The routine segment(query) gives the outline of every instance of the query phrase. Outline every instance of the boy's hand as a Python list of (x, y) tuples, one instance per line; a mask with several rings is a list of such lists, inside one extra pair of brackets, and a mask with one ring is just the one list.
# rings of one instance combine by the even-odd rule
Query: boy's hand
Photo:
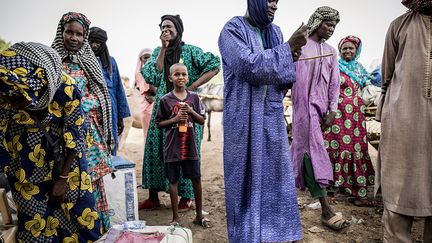
[(184, 103), (182, 107), (181, 106), (182, 111), (187, 113), (188, 114), (192, 113), (193, 111), (191, 107), (186, 103)]
[(173, 118), (173, 122), (176, 123), (178, 123), (182, 121), (182, 113), (180, 109), (179, 111), (175, 117)]
[(187, 103), (183, 103), (181, 106), (181, 108), (179, 112), (181, 115), (181, 120), (182, 122), (186, 122), (187, 121), (190, 108), (188, 104)]

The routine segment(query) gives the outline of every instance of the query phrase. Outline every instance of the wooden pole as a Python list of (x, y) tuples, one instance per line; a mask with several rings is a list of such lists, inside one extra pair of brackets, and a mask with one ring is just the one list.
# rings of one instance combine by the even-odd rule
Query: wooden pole
[(326, 57), (332, 56), (333, 54), (334, 53), (331, 53), (327, 54), (316, 56), (301, 58), (297, 60), (300, 61), (301, 61), (314, 59)]

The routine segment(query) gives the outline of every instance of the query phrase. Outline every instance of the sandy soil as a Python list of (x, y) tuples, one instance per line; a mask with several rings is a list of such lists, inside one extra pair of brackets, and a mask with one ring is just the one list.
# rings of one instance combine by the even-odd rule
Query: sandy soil
[[(202, 144), (202, 164), (201, 170), (202, 176), (204, 204), (203, 209), (209, 213), (209, 217), (212, 222), (212, 228), (206, 229), (193, 225), (194, 214), (193, 210), (180, 214), (182, 226), (190, 228), (193, 232), (193, 239), (195, 243), (199, 243), (228, 242), (227, 237), (225, 210), (222, 150), (223, 152), (223, 136), (221, 126), (221, 121), (222, 113), (212, 113), (212, 141), (207, 142), (207, 129), (204, 134), (205, 139)], [(306, 243), (346, 242), (353, 243), (369, 243), (382, 242), (381, 237), (382, 233), (381, 222), (381, 208), (355, 207), (343, 198), (337, 200), (333, 207), (336, 212), (342, 212), (347, 219), (361, 219), (361, 223), (353, 224), (349, 229), (342, 233), (337, 233), (321, 225), (320, 221), (320, 209), (312, 209), (306, 206), (315, 202), (310, 198), (308, 193), (299, 191), (298, 198), (298, 203), (300, 207), (304, 241)], [(141, 179), (143, 148), (143, 139), (142, 130), (131, 128), (125, 146), (124, 156), (133, 161), (137, 164), (136, 171), (137, 181), (140, 185)], [(171, 218), (171, 212), (169, 195), (165, 193), (159, 193), (163, 205), (161, 209), (150, 211), (140, 210), (140, 218), (146, 221), (148, 225), (167, 225)], [(420, 218), (414, 223), (413, 238), (414, 242), (420, 242), (423, 222)], [(148, 195), (146, 190), (138, 189), (139, 200), (143, 201)], [(323, 230), (323, 232), (317, 233), (313, 233), (308, 230), (315, 226)]]

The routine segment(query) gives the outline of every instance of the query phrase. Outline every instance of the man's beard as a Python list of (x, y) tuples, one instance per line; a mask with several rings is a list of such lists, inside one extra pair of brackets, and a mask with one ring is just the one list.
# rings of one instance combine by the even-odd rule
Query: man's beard
[(428, 7), (430, 7), (432, 5), (432, 1), (430, 0), (414, 0), (412, 1), (404, 4), (406, 7), (413, 11), (421, 11)]

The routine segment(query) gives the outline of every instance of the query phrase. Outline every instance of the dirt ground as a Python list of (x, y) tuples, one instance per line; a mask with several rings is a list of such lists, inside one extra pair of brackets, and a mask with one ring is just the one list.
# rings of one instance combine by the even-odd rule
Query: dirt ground
[[(180, 214), (182, 226), (190, 228), (193, 233), (193, 239), (195, 243), (199, 243), (228, 242), (226, 226), (223, 171), (223, 136), (221, 123), (222, 113), (212, 113), (211, 122), (212, 141), (207, 142), (207, 129), (205, 129), (204, 138), (202, 145), (202, 163), (201, 168), (203, 188), (203, 195), (204, 199), (203, 206), (204, 211), (210, 212), (208, 216), (212, 222), (212, 228), (206, 229), (193, 225), (194, 214), (193, 210)], [(308, 193), (299, 191), (298, 196), (298, 202), (301, 212), (301, 219), (303, 231), (304, 243), (331, 243), (335, 242), (362, 243), (369, 243), (382, 242), (381, 215), (383, 211), (379, 208), (357, 207), (342, 198), (337, 200), (333, 207), (336, 212), (342, 212), (347, 219), (355, 219), (360, 220), (360, 223), (353, 224), (349, 229), (342, 233), (337, 233), (321, 225), (319, 221), (320, 217), (320, 209), (312, 209), (306, 206), (315, 202), (310, 198)], [(143, 151), (143, 139), (142, 130), (131, 128), (125, 146), (124, 156), (137, 164), (136, 169), (137, 183), (141, 185), (141, 178)], [(147, 225), (167, 225), (171, 218), (171, 212), (169, 195), (165, 193), (159, 193), (163, 207), (157, 210), (149, 211), (140, 210), (139, 214), (141, 219), (146, 221)], [(423, 223), (421, 219), (417, 219), (414, 224), (413, 237), (413, 242), (421, 242), (422, 228)], [(145, 200), (148, 195), (146, 190), (138, 189), (139, 202)], [(315, 226), (324, 231), (319, 233), (313, 233), (308, 230)]]

